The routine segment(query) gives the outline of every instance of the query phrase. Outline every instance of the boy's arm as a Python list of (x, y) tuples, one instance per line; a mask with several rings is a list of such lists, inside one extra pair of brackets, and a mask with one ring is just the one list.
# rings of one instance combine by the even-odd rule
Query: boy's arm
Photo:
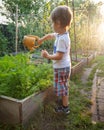
[(64, 53), (60, 52), (55, 53), (57, 54), (51, 55), (46, 56), (47, 59), (56, 60), (61, 60), (62, 58)]
[(42, 42), (45, 42), (43, 41), (54, 39), (55, 37), (54, 33), (50, 33), (52, 34), (48, 34), (44, 36), (38, 40), (38, 44), (42, 44)]
[(46, 50), (42, 50), (41, 54), (42, 56), (42, 57), (53, 60), (61, 60), (63, 56), (64, 53), (62, 52), (57, 52), (56, 54), (50, 55)]

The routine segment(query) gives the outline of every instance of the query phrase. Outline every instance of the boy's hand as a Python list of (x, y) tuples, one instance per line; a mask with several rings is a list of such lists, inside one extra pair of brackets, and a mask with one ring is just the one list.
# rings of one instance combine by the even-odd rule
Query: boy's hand
[(45, 58), (48, 58), (49, 57), (49, 53), (45, 50), (42, 50), (41, 52), (41, 56)]
[(38, 44), (42, 44), (43, 40), (40, 38), (39, 40), (38, 38), (38, 42), (37, 40)]

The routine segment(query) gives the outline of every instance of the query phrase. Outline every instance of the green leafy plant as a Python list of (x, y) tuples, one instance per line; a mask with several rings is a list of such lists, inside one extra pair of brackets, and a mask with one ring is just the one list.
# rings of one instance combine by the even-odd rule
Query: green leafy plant
[(51, 64), (44, 63), (42, 64), (37, 65), (37, 66), (33, 64), (28, 64), (29, 60), (30, 60), (28, 54), (18, 54), (20, 55), (12, 56), (6, 56), (0, 59), (0, 94), (1, 94), (12, 97), (20, 99), (24, 98), (29, 95), (30, 95), (35, 92), (40, 92), (38, 91), (43, 90), (47, 88), (52, 85), (52, 79), (51, 81), (53, 75), (52, 72), (52, 68)]

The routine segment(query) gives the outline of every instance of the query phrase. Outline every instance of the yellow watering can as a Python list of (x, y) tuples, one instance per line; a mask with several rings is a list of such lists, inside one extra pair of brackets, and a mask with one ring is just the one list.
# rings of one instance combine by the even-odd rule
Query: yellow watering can
[(39, 38), (38, 36), (31, 35), (27, 35), (25, 36), (24, 37), (23, 42), (24, 46), (28, 48), (28, 50), (32, 51), (40, 46), (41, 45), (37, 43), (39, 42), (37, 42)]

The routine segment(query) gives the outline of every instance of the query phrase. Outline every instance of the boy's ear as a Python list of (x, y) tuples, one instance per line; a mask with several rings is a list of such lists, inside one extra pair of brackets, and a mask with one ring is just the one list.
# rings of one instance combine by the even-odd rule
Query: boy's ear
[(58, 20), (57, 19), (56, 24), (60, 25), (60, 21)]
[(60, 27), (61, 25), (60, 21), (56, 21), (57, 27)]

